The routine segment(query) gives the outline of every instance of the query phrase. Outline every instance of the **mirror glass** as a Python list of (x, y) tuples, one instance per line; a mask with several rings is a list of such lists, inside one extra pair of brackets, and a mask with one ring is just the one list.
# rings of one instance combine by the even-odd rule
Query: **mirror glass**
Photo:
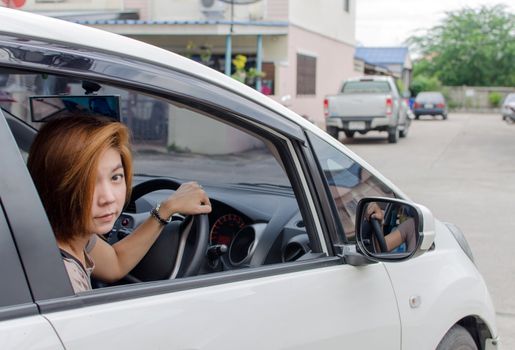
[(415, 207), (406, 204), (393, 202), (387, 199), (383, 200), (378, 199), (371, 201), (367, 201), (361, 206), (360, 225), (359, 230), (362, 246), (369, 254), (374, 255), (380, 254), (385, 255), (399, 254), (408, 256), (414, 253), (419, 244), (420, 237), (419, 230), (419, 215)]
[(36, 122), (44, 122), (56, 117), (65, 112), (75, 112), (79, 111), (84, 114), (100, 114), (114, 119), (120, 122), (120, 117), (119, 96), (95, 95), (79, 95), (75, 96), (65, 95), (56, 95), (52, 96), (30, 96), (30, 101), (31, 121)]

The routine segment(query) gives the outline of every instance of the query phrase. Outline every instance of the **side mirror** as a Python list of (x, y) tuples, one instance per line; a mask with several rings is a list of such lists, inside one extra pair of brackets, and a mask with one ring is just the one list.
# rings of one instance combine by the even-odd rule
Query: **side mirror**
[(356, 214), (356, 229), (358, 246), (364, 255), (376, 261), (386, 261), (390, 262), (406, 260), (419, 255), (430, 249), (434, 241), (435, 231), (434, 217), (426, 207), (403, 200), (379, 197), (368, 197), (359, 201)]

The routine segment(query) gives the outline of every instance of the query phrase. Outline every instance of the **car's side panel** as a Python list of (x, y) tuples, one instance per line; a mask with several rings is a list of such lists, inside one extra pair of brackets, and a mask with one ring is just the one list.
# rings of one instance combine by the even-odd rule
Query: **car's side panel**
[(54, 330), (47, 320), (46, 320), (41, 316), (32, 316), (23, 318), (0, 322), (0, 348), (3, 350), (18, 350), (22, 349), (27, 350), (55, 350), (64, 349), (59, 339), (56, 335)]
[(388, 277), (381, 263), (358, 268), (347, 265), (339, 265), (231, 283), (137, 299), (45, 314), (57, 331), (66, 347), (75, 349), (110, 348), (136, 349), (161, 347), (165, 344), (172, 349), (313, 349), (317, 350), (343, 348), (354, 349), (400, 349), (400, 324), (394, 296)]
[[(435, 241), (436, 249), (428, 252), (414, 259), (401, 263), (391, 263), (385, 265), (393, 284), (398, 299), (402, 325), (402, 339), (403, 349), (433, 350), (451, 326), (461, 319), (467, 316), (477, 316), (483, 320), (491, 330), (495, 329), (495, 319), (494, 308), (482, 277), (469, 258), (462, 250), (445, 225), (437, 221), (435, 229), (436, 233)], [(414, 307), (410, 306), (410, 300), (416, 297), (420, 305)]]

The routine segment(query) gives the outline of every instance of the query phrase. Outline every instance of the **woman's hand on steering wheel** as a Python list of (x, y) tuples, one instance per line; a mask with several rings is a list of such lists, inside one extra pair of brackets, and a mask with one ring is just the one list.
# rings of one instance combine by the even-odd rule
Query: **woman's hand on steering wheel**
[(185, 215), (191, 215), (206, 214), (211, 212), (211, 204), (207, 195), (201, 186), (196, 182), (188, 182), (180, 185), (178, 189), (169, 197), (161, 203), (160, 211), (162, 210), (163, 217), (169, 217), (175, 213), (179, 213)]
[(384, 211), (379, 207), (377, 203), (373, 202), (371, 202), (367, 207), (366, 212), (366, 216), (369, 221), (372, 219), (376, 219), (380, 224), (382, 224), (384, 219)]

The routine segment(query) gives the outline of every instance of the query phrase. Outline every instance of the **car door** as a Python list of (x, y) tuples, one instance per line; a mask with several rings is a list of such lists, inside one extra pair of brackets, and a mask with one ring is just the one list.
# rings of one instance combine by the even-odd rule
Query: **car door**
[[(311, 235), (320, 240), (321, 252), (308, 259), (226, 271), (197, 277), (138, 285), (102, 289), (79, 295), (68, 305), (56, 303), (45, 315), (55, 328), (67, 348), (74, 349), (123, 347), (129, 349), (170, 347), (180, 349), (255, 349), (333, 349), (342, 347), (400, 349), (400, 326), (394, 294), (384, 267), (380, 264), (358, 267), (343, 264), (342, 258), (332, 255), (321, 227), (319, 213), (310, 202), (319, 201), (306, 184), (310, 178), (300, 166), (300, 156), (288, 149), (300, 149), (306, 141), (270, 132), (271, 125), (261, 125), (257, 127), (260, 136), (272, 143), (274, 138), (280, 138), (285, 145), (276, 149), (283, 159), (290, 159), (292, 164), (282, 164), (286, 168), (291, 168), (290, 178), (298, 178), (296, 185), (307, 199), (297, 199), (301, 204), (305, 223), (311, 222)], [(198, 144), (180, 130), (194, 130), (205, 142), (212, 141), (210, 150), (216, 147), (221, 138), (215, 136), (222, 125), (204, 111), (202, 115), (209, 119), (199, 121), (200, 115), (170, 105), (167, 109), (174, 116), (169, 125), (174, 127), (174, 147), (194, 149)], [(256, 134), (251, 126), (240, 121), (238, 128), (240, 133)], [(264, 169), (257, 178), (269, 176)], [(182, 119), (177, 119), (181, 113), (188, 115)], [(213, 138), (202, 131), (207, 129)], [(240, 144), (243, 136), (237, 133)], [(270, 114), (272, 120), (280, 117)], [(206, 185), (208, 194), (214, 195)], [(223, 135), (233, 135), (224, 130)], [(291, 122), (291, 129), (298, 128)], [(237, 143), (228, 136), (230, 143)]]
[[(0, 285), (0, 348), (4, 350), (27, 349), (63, 349), (62, 345), (50, 323), (39, 314), (37, 306), (33, 301), (19, 257), (16, 245), (11, 234), (10, 223), (6, 219), (5, 213), (23, 205), (24, 198), (16, 195), (17, 187), (23, 185), (17, 181), (16, 172), (23, 163), (8, 129), (2, 112), (0, 109), (0, 159), (4, 167), (0, 175), (0, 277), (2, 281)], [(27, 211), (25, 215), (31, 215)]]

